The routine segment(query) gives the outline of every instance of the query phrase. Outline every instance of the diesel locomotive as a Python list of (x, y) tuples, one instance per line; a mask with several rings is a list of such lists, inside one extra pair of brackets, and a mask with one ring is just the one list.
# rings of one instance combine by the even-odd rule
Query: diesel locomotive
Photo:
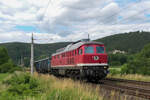
[[(45, 72), (50, 73), (57, 76), (61, 76), (77, 78), (90, 80), (90, 81), (94, 80), (98, 81), (106, 77), (106, 76), (108, 72), (108, 59), (104, 44), (100, 42), (91, 41), (88, 39), (84, 39), (76, 42), (74, 42), (63, 48), (56, 50), (56, 53), (53, 53), (51, 57), (52, 58), (49, 58), (38, 61), (35, 62), (35, 66), (37, 71), (40, 72)], [(44, 65), (44, 61), (48, 63)], [(43, 60), (43, 64), (42, 66), (42, 62)]]

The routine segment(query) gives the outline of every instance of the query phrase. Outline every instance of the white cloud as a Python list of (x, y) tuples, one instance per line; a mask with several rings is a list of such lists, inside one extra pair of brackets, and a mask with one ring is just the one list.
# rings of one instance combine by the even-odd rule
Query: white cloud
[(21, 8), (23, 6), (22, 2), (21, 2), (18, 0), (1, 0), (0, 3), (11, 8)]
[(128, 5), (126, 9), (122, 9), (124, 10), (120, 13), (120, 17), (121, 15), (126, 22), (127, 23), (132, 23), (130, 22), (134, 23), (138, 23), (136, 22), (143, 23), (143, 22), (146, 23), (146, 20), (149, 18), (144, 15), (146, 14), (150, 14), (150, 8), (149, 4), (150, 6), (150, 1), (148, 0), (141, 0), (143, 1), (131, 4), (129, 6)]
[[(106, 36), (113, 34), (132, 31), (142, 30), (149, 31), (150, 24), (148, 24), (148, 20), (150, 20), (150, 18), (146, 17), (145, 14), (150, 14), (150, 0), (141, 0), (141, 2), (137, 2), (127, 3), (126, 8), (122, 8), (119, 3), (112, 0), (50, 0), (49, 6), (47, 7), (49, 0), (1, 0), (0, 3), (0, 42), (16, 41), (29, 42), (31, 33), (24, 31), (17, 30), (15, 27), (18, 26), (33, 26), (39, 28), (42, 32), (35, 32), (35, 38), (44, 38), (51, 37), (55, 39), (50, 41), (42, 40), (38, 40), (36, 41), (42, 43), (46, 42), (50, 42), (67, 41), (73, 40), (72, 41), (87, 37), (88, 32), (93, 40), (94, 39)], [(121, 19), (117, 18), (120, 17)]]
[[(31, 34), (33, 33), (28, 33), (20, 32), (16, 31), (18, 32), (13, 32), (1, 33), (0, 36), (0, 41), (1, 43), (6, 42), (18, 42), (16, 41), (25, 42), (31, 42)], [(59, 35), (55, 34), (41, 33), (34, 33), (35, 42), (38, 43), (48, 43), (57, 42), (61, 41), (61, 37)], [(6, 39), (7, 37), (7, 41)]]

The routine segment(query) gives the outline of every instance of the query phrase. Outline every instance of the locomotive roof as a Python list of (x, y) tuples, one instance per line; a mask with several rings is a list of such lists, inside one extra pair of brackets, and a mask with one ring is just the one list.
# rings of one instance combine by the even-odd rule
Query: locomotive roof
[(59, 49), (57, 53), (57, 50), (56, 53), (53, 53), (52, 56), (54, 56), (61, 53), (73, 50), (78, 48), (83, 45), (90, 44), (98, 44), (102, 45), (103, 43), (102, 42), (88, 41), (80, 41), (78, 42), (79, 41), (72, 43), (68, 45), (64, 48), (63, 48), (61, 52), (60, 50), (62, 49)]

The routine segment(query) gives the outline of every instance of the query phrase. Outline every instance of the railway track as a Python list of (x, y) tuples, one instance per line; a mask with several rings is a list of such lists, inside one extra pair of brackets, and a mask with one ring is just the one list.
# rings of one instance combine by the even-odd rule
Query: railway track
[(120, 79), (112, 78), (107, 78), (101, 81), (103, 83), (101, 84), (100, 85), (100, 86), (110, 90), (110, 89), (113, 90), (118, 91), (122, 93), (126, 93), (125, 94), (134, 96), (139, 97), (150, 100), (150, 82), (135, 81), (131, 80)]

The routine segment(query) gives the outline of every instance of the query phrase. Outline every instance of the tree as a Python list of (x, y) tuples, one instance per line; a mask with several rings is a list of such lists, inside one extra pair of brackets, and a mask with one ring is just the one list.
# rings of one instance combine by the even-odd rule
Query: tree
[(3, 63), (9, 62), (7, 61), (11, 58), (8, 56), (7, 49), (3, 47), (2, 47), (0, 47), (0, 65), (5, 64)]
[(14, 72), (16, 70), (21, 70), (21, 68), (20, 68), (15, 65), (14, 64), (8, 55), (7, 50), (6, 48), (2, 47), (0, 47), (0, 73)]
[(150, 75), (150, 44), (146, 45), (141, 51), (141, 52), (135, 55), (133, 60), (129, 61), (128, 62), (127, 64), (122, 67), (121, 71), (122, 73), (131, 74), (137, 74)]
[(115, 54), (109, 54), (109, 61), (111, 66), (119, 66), (125, 64), (127, 62), (128, 56), (126, 54), (122, 54), (119, 53)]

